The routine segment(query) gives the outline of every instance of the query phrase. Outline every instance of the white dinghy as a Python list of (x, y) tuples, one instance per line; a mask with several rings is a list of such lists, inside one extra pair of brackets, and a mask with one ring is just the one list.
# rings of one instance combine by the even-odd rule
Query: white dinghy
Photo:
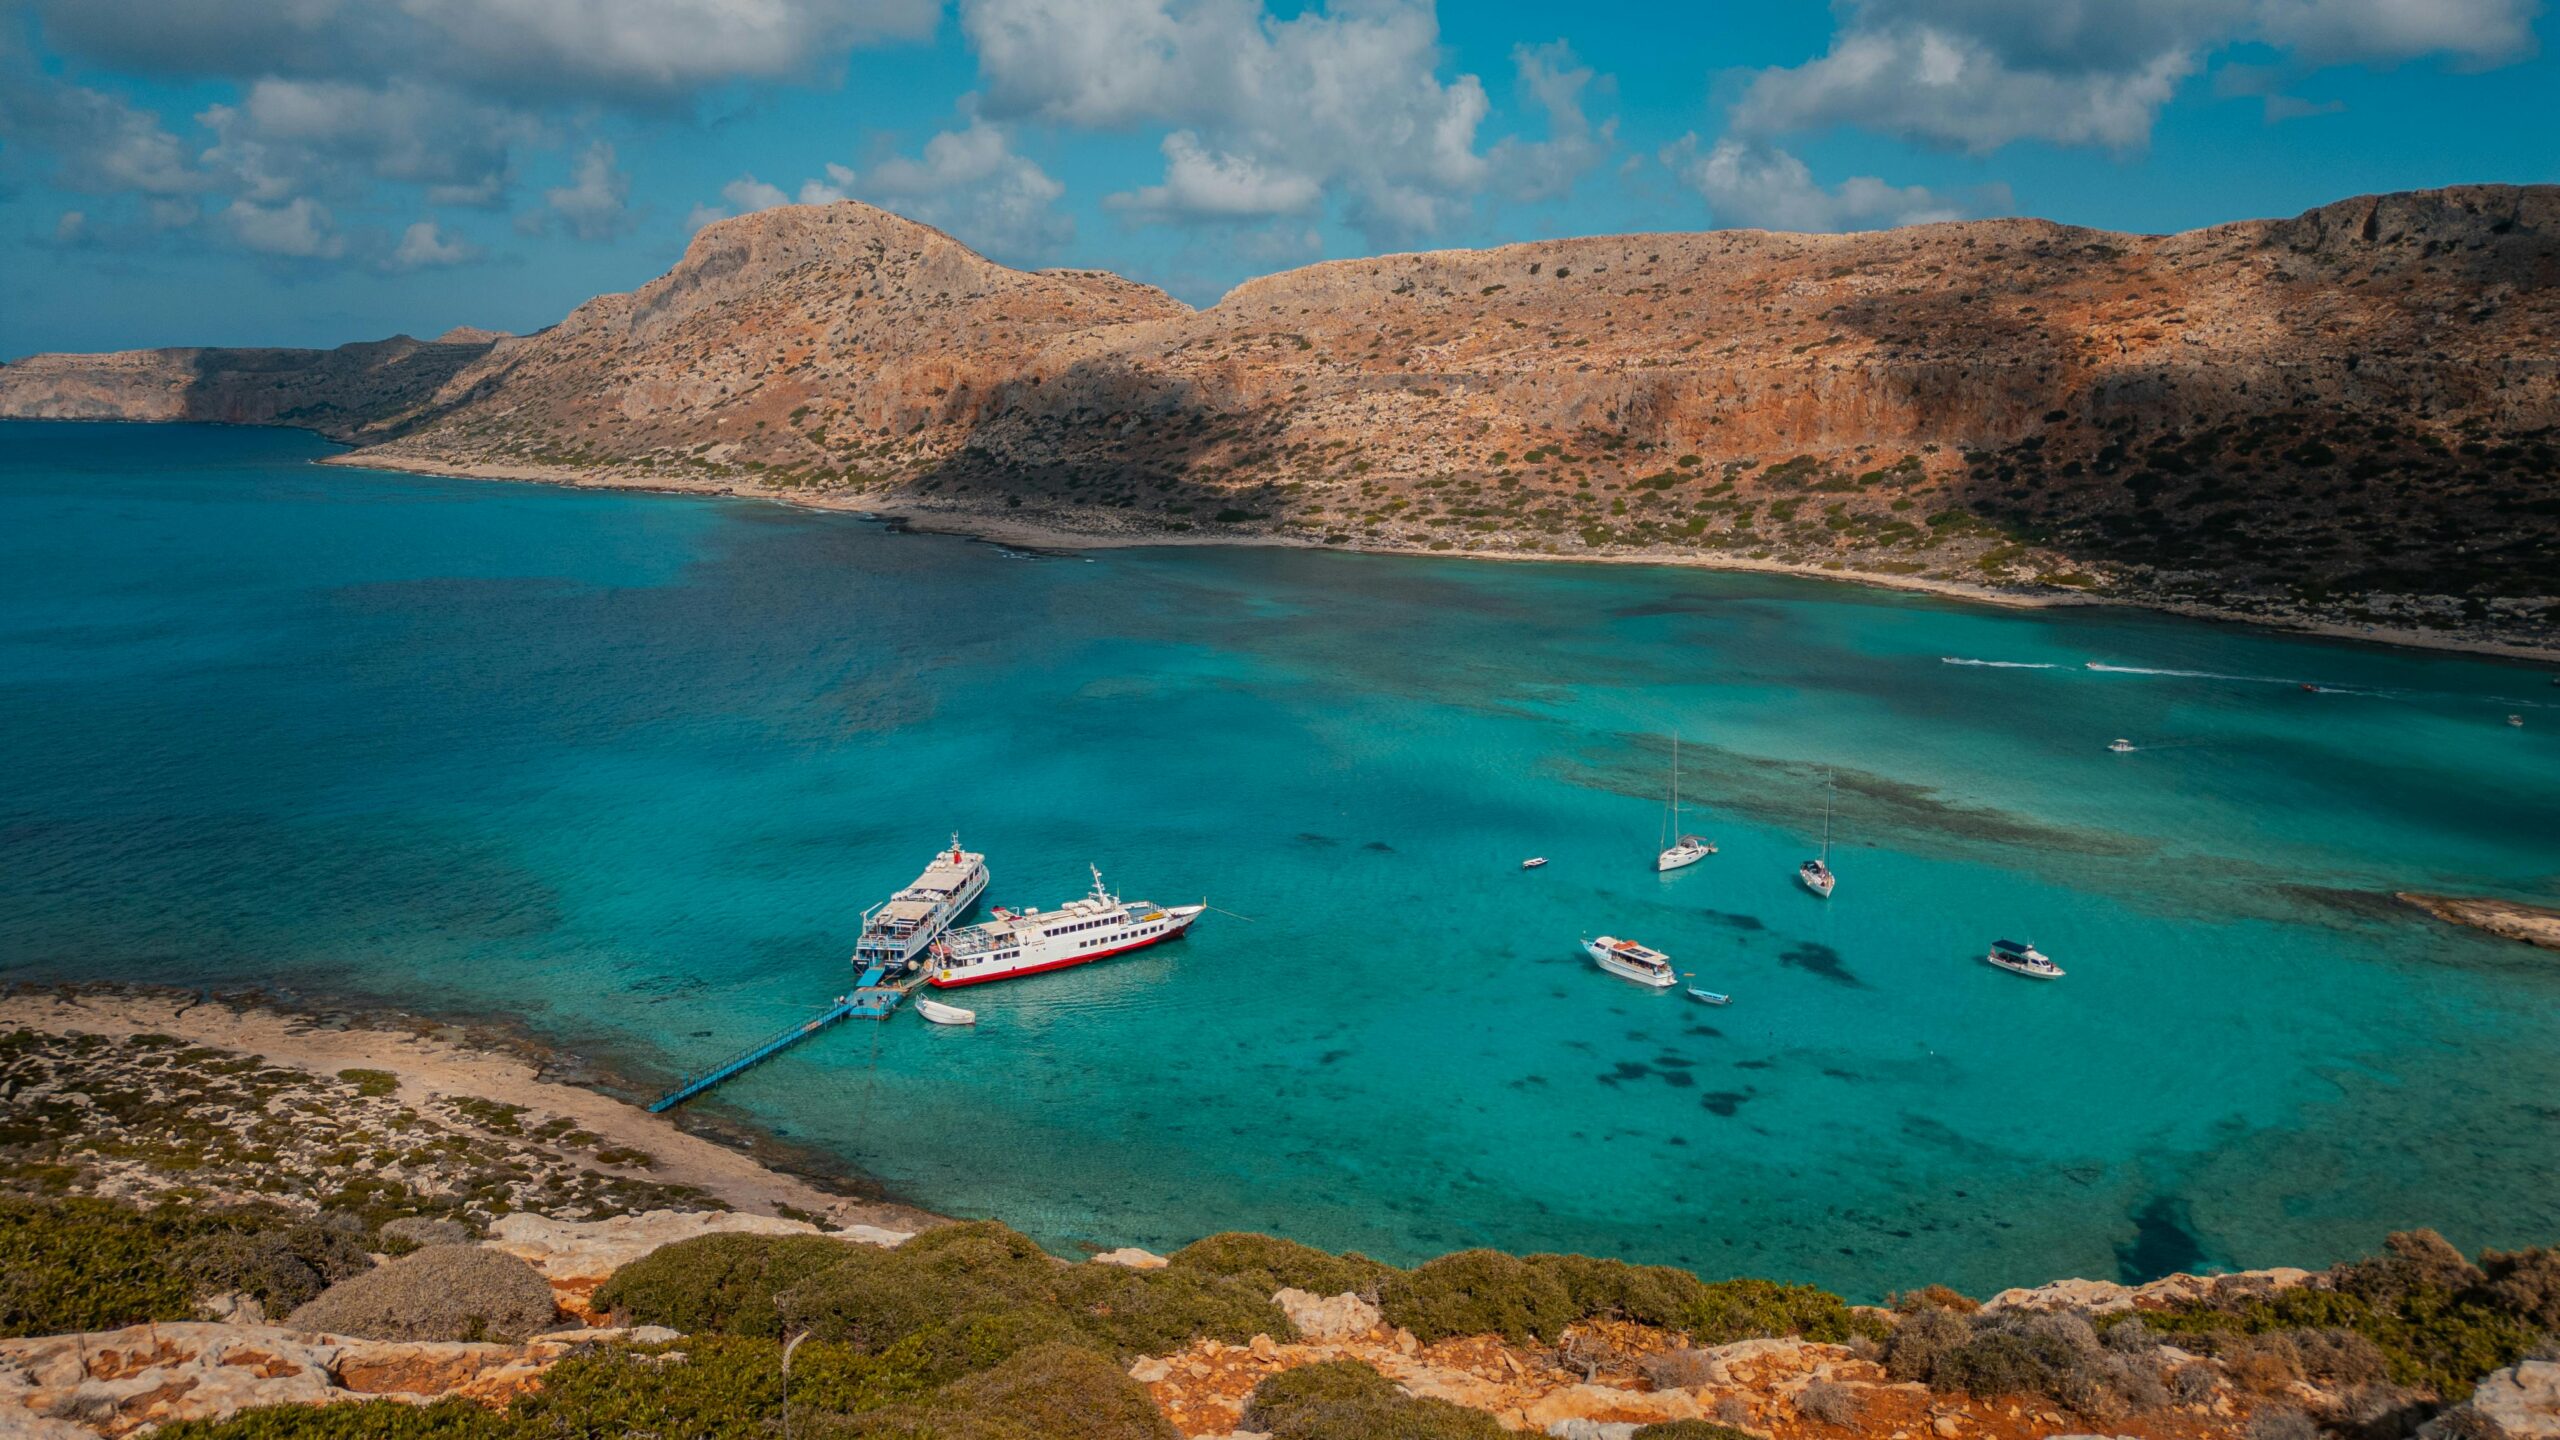
[(916, 1009), (923, 1018), (934, 1024), (952, 1026), (967, 1026), (976, 1024), (977, 1015), (974, 1010), (948, 1004), (925, 998), (918, 998), (915, 1002)]

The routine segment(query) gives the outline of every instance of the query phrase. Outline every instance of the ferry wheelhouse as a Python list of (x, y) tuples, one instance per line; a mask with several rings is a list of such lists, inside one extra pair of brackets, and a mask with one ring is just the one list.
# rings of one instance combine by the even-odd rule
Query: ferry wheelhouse
[(926, 983), (936, 988), (956, 988), (1082, 965), (1181, 937), (1207, 907), (1200, 905), (1165, 907), (1149, 902), (1126, 902), (1106, 888), (1097, 866), (1092, 868), (1093, 887), (1088, 895), (1050, 910), (1009, 911), (999, 906), (990, 921), (952, 931), (934, 946)]
[(949, 847), (935, 856), (915, 882), (887, 901), (866, 910), (853, 959), (857, 970), (878, 967), (895, 974), (919, 963), (929, 947), (973, 906), (988, 885), (989, 871), (982, 854), (963, 850), (955, 833)]

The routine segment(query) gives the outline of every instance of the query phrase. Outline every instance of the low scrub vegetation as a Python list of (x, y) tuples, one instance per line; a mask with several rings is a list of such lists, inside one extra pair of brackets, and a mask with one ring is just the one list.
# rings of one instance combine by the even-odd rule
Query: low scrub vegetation
[(1480, 1249), (1444, 1256), (1392, 1277), (1381, 1290), (1385, 1318), (1427, 1342), (1463, 1334), (1498, 1333), (1519, 1343), (1558, 1340), (1566, 1326), (1588, 1318), (1619, 1318), (1687, 1332), (1696, 1343), (1710, 1345), (1746, 1338), (1791, 1335), (1836, 1342), (1860, 1333), (1880, 1333), (1881, 1326), (1860, 1319), (1839, 1296), (1819, 1289), (1750, 1279), (1708, 1283), (1685, 1271), (1570, 1255), (1515, 1256)]
[(553, 1327), (559, 1316), (547, 1281), (525, 1261), (497, 1250), (467, 1245), (442, 1245), (418, 1250), (332, 1287), (293, 1312), (287, 1323), (296, 1328), (365, 1338), (436, 1341), (518, 1341)]
[[(2516, 1361), (2560, 1333), (2560, 1251), (2542, 1247), (2513, 1253), (2485, 1252), (2475, 1265), (2433, 1230), (2392, 1234), (2380, 1255), (2334, 1268), (2325, 1286), (2305, 1287), (2221, 1305), (2198, 1305), (2143, 1316), (2144, 1323), (2184, 1347), (2249, 1354), (2257, 1365), (2291, 1365), (2313, 1378), (2323, 1364), (2364, 1365), (2365, 1352), (2332, 1335), (2353, 1335), (2371, 1346), (2391, 1382), (2451, 1400), (2465, 1397), (2479, 1377)], [(2253, 1350), (2236, 1337), (2283, 1336), (2302, 1358), (2290, 1360), (2272, 1344)]]
[(1244, 1413), (1244, 1429), (1270, 1434), (1274, 1440), (1504, 1440), (1509, 1433), (1488, 1414), (1439, 1400), (1412, 1397), (1366, 1364), (1347, 1360), (1300, 1366), (1265, 1379), (1249, 1397)]
[(149, 1211), (89, 1198), (32, 1199), (0, 1195), (0, 1335), (42, 1335), (202, 1317), (204, 1299), (224, 1293), (247, 1294), (273, 1314), (288, 1310), (372, 1266), (369, 1237), (359, 1223), (344, 1217), (302, 1217), (259, 1207), (201, 1210), (161, 1207)]

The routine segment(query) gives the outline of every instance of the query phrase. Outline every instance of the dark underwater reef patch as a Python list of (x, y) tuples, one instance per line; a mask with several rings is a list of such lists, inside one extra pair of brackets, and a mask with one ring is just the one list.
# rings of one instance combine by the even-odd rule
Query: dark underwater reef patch
[[(2084, 855), (2131, 856), (2152, 853), (2151, 844), (2107, 832), (2052, 825), (2005, 810), (1944, 799), (1934, 789), (1866, 771), (1768, 759), (1719, 746), (1683, 740), (1684, 791), (1706, 809), (1736, 814), (1761, 824), (1806, 830), (1820, 825), (1825, 775), (1836, 778), (1839, 828), (1848, 833), (1877, 837), (1922, 836)], [(1566, 784), (1630, 797), (1658, 799), (1670, 762), (1670, 743), (1662, 737), (1619, 733), (1597, 741), (1577, 755), (1559, 755), (1543, 762), (1544, 772)]]
[(1781, 952), (1778, 958), (1782, 966), (1807, 972), (1827, 981), (1850, 988), (1868, 988), (1860, 978), (1846, 966), (1837, 950), (1827, 944), (1811, 941), (1800, 941)]

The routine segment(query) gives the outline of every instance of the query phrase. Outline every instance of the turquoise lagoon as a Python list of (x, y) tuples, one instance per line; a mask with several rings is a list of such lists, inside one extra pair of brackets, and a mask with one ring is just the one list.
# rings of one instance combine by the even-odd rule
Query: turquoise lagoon
[[(1823, 583), (1656, 568), (1472, 563), (1262, 549), (1152, 548), (1050, 558), (759, 503), (541, 489), (311, 466), (324, 444), (287, 431), (0, 425), (0, 976), (263, 986), (450, 1014), (499, 1015), (625, 1075), (659, 1079), (728, 1052), (841, 991), (855, 919), (955, 829), (992, 857), (994, 901), (1049, 904), (1081, 891), (1090, 860), (1129, 896), (1218, 905), (1186, 944), (973, 994), (977, 1029), (848, 1025), (725, 1088), (709, 1103), (951, 1213), (998, 1215), (1062, 1251), (1256, 1228), (1402, 1260), (1471, 1245), (1574, 1250), (1820, 1282), (1862, 1297), (1933, 1279), (1977, 1290), (2065, 1275), (2330, 1261), (2421, 1223), (2473, 1246), (2560, 1238), (2560, 957), (2436, 925), (2375, 897), (2409, 887), (2551, 896), (2560, 864), (2560, 696), (2533, 667), (2314, 641), (2112, 610), (2004, 611)], [(1735, 1004), (1717, 1011), (1599, 975), (1575, 942), (1603, 928), (1651, 941)], [(1669, 878), (1651, 872), (1671, 732), (1718, 856)], [(2071, 973), (2037, 985), (1979, 963), (1996, 936), (2032, 937)], [(1838, 772), (1837, 898), (1795, 887)]]

